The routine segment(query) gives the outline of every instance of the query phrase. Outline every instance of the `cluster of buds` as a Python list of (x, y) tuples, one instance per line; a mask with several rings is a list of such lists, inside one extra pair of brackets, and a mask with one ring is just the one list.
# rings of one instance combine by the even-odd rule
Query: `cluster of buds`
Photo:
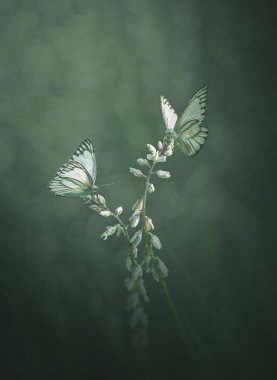
[[(138, 158), (137, 162), (141, 167), (146, 168), (152, 173), (153, 167), (158, 163), (162, 163), (166, 162), (166, 157), (173, 155), (174, 143), (174, 138), (170, 135), (166, 135), (163, 143), (159, 141), (156, 149), (152, 144), (147, 144), (148, 153), (146, 158)], [(142, 170), (136, 168), (130, 167), (129, 169), (132, 174), (137, 177), (147, 178), (147, 175), (144, 174)], [(159, 178), (166, 179), (171, 177), (170, 172), (161, 170), (158, 170), (152, 174), (156, 174)], [(135, 212), (131, 217), (130, 223), (133, 228), (138, 224), (139, 220), (139, 212)], [(155, 186), (149, 182), (147, 190), (149, 193), (153, 193), (155, 190)]]
[[(117, 207), (113, 213), (108, 207), (107, 207), (105, 198), (99, 194), (94, 194), (92, 195), (88, 195), (83, 198), (84, 202), (89, 206), (89, 208), (96, 212), (102, 216), (107, 217), (114, 216), (112, 217), (117, 217), (122, 214), (123, 210), (122, 206)], [(112, 226), (107, 226), (105, 230), (101, 235), (102, 240), (107, 240), (108, 237), (113, 235), (116, 233), (117, 237), (118, 236), (125, 233), (124, 229), (120, 223), (118, 223)]]
[(103, 240), (107, 240), (108, 237), (114, 235), (116, 233), (117, 237), (118, 236), (125, 232), (120, 224), (117, 224), (113, 226), (107, 226), (105, 230), (101, 235), (101, 237)]
[(129, 294), (127, 301), (127, 309), (129, 312), (129, 324), (132, 329), (139, 327), (148, 328), (148, 319), (147, 315), (144, 310), (143, 304), (146, 302), (149, 302), (149, 298), (147, 294), (146, 289), (144, 285), (143, 275), (143, 271), (141, 265), (137, 263), (136, 259), (137, 251), (136, 247), (131, 246), (129, 255), (127, 259), (127, 268), (130, 273), (130, 277), (125, 280), (125, 284)]

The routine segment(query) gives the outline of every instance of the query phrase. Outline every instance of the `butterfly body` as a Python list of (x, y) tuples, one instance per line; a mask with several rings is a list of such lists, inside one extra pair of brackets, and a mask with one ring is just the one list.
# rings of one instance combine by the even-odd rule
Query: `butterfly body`
[(161, 96), (161, 106), (164, 120), (168, 133), (171, 133), (174, 139), (176, 144), (183, 153), (192, 157), (198, 153), (203, 146), (208, 136), (208, 128), (203, 126), (202, 123), (205, 115), (207, 95), (207, 87), (203, 87), (193, 97), (188, 104), (180, 118), (177, 115), (165, 97)]
[(85, 196), (93, 193), (97, 190), (97, 186), (95, 186), (96, 174), (96, 160), (93, 147), (91, 142), (89, 139), (85, 139), (78, 147), (70, 158), (68, 162), (61, 166), (57, 172), (53, 180), (51, 180), (48, 186), (49, 190), (53, 192), (55, 195), (64, 196)]

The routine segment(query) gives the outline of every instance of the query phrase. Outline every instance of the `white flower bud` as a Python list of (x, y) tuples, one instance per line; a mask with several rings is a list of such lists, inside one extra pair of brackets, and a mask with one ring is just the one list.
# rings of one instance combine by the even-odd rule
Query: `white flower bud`
[(123, 232), (124, 234), (124, 231), (121, 225), (117, 224), (117, 233), (116, 231), (117, 237), (121, 235)]
[(138, 225), (140, 218), (140, 210), (137, 209), (131, 216), (129, 219), (130, 224), (132, 228), (134, 228)]
[(166, 157), (164, 155), (160, 155), (157, 160), (157, 162), (166, 162)]
[(130, 272), (132, 271), (132, 258), (129, 256), (127, 256), (126, 263), (127, 270)]
[(153, 276), (156, 281), (159, 282), (160, 278), (159, 273), (155, 267), (152, 267), (151, 270)]
[(136, 307), (133, 311), (130, 316), (129, 323), (131, 329), (135, 328), (139, 323), (139, 322), (141, 323), (143, 327), (147, 328), (148, 326), (148, 318), (142, 307), (140, 306), (141, 307)]
[(142, 237), (142, 231), (140, 230), (136, 232), (135, 233), (130, 240), (130, 243), (134, 246), (132, 247), (136, 247), (140, 244)]
[(173, 155), (173, 150), (171, 148), (167, 148), (165, 152), (164, 153), (163, 152), (164, 156), (169, 156)]
[(148, 189), (147, 189), (149, 193), (151, 193), (155, 191), (155, 188), (153, 184), (151, 183), (148, 184)]
[(160, 178), (167, 179), (165, 178), (170, 178), (171, 174), (170, 176), (170, 172), (161, 170), (157, 170), (159, 171), (156, 171), (156, 175)]
[(147, 159), (150, 161), (154, 161), (154, 157), (153, 154), (147, 154)]
[(132, 254), (134, 258), (137, 258), (138, 250), (136, 247), (132, 246)]
[(108, 236), (105, 232), (102, 234), (101, 233), (101, 237), (103, 240), (107, 240)]
[(139, 304), (139, 295), (136, 293), (131, 293), (128, 298), (127, 301), (127, 307), (126, 305), (127, 310), (135, 309)]
[(137, 163), (142, 166), (149, 167), (150, 167), (148, 161), (146, 159), (140, 158), (138, 160), (137, 158)]
[(132, 269), (132, 277), (136, 280), (141, 277), (143, 276), (143, 272), (142, 268), (140, 264), (136, 264)]
[(156, 249), (161, 249), (162, 247), (162, 245), (160, 240), (156, 235), (152, 234), (151, 235), (151, 242)]
[(104, 211), (100, 211), (100, 215), (106, 217), (108, 217), (112, 215), (112, 213), (111, 212), (107, 210), (102, 210)]
[(99, 214), (102, 210), (102, 208), (96, 205), (91, 205), (88, 207), (94, 211), (98, 212)]
[(155, 154), (156, 153), (156, 149), (153, 145), (149, 144), (147, 144), (147, 147), (150, 153)]
[(110, 236), (114, 234), (115, 233), (117, 229), (117, 225), (113, 226), (107, 226), (105, 231), (101, 236), (102, 239), (105, 240)]
[(138, 169), (137, 169), (130, 167), (129, 169), (132, 174), (137, 177), (145, 177), (145, 175)]
[(160, 140), (158, 143), (158, 149), (161, 151), (163, 148), (163, 144)]
[(109, 236), (113, 235), (116, 231), (117, 229), (117, 225), (113, 226), (107, 226), (106, 228), (106, 232)]
[(144, 285), (142, 277), (140, 280), (140, 293), (143, 298), (145, 302), (149, 302), (149, 298), (147, 294), (145, 286)]
[(148, 273), (149, 271), (150, 273), (150, 269), (151, 257), (148, 255), (146, 255), (143, 260), (142, 263), (142, 265), (144, 272)]
[(150, 219), (147, 215), (146, 217), (146, 225), (147, 231), (150, 231), (154, 229), (154, 225), (153, 224), (152, 219)]
[(103, 206), (106, 206), (106, 202), (104, 197), (98, 194), (97, 197), (98, 202)]
[(157, 257), (156, 258), (157, 266), (162, 276), (165, 278), (169, 275), (168, 274), (169, 271), (167, 267), (162, 260)]
[(124, 209), (120, 206), (118, 207), (117, 207), (115, 211), (115, 215), (118, 216), (122, 214), (123, 210)]
[(143, 202), (143, 198), (139, 198), (134, 204), (132, 207), (132, 211), (137, 210), (142, 210)]
[(135, 284), (135, 279), (132, 277), (128, 278), (125, 281), (125, 285), (128, 291), (131, 291), (133, 288)]

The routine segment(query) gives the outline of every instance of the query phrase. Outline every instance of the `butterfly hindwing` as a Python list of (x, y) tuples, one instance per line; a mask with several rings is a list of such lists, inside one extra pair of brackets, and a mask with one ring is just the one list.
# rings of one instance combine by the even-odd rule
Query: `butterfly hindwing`
[(161, 105), (162, 113), (165, 125), (167, 130), (173, 130), (177, 120), (177, 115), (175, 111), (168, 101), (164, 96), (161, 96)]
[(54, 194), (62, 196), (83, 196), (93, 191), (96, 175), (96, 161), (91, 141), (87, 139), (80, 144), (67, 163), (61, 166), (53, 180), (49, 183), (48, 187)]
[(177, 142), (178, 147), (186, 154), (192, 157), (197, 154), (204, 144), (208, 136), (208, 128), (201, 125), (205, 115), (207, 96), (207, 87), (203, 87), (198, 91), (190, 101), (187, 106), (185, 110), (179, 119), (176, 127), (176, 131), (178, 135)]

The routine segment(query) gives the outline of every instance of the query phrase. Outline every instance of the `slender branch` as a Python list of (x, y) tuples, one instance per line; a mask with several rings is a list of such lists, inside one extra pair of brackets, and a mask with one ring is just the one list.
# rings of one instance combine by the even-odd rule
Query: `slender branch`
[(174, 317), (175, 321), (183, 340), (185, 344), (187, 349), (190, 351), (190, 343), (188, 339), (187, 335), (180, 319), (179, 315), (178, 315), (176, 307), (169, 292), (167, 284), (163, 277), (161, 275), (160, 279), (163, 290), (168, 302), (169, 306)]
[(146, 223), (146, 205), (148, 192), (148, 188), (150, 180), (150, 179), (152, 175), (153, 170), (156, 163), (154, 160), (153, 163), (150, 168), (148, 172), (146, 177), (146, 181), (144, 193), (143, 197), (142, 212), (142, 217), (144, 225), (145, 230), (145, 234), (147, 232)]
[[(153, 170), (156, 164), (156, 161), (153, 161), (153, 163), (150, 167), (146, 177), (145, 188), (143, 197), (142, 212), (142, 218), (144, 226), (143, 230), (145, 235), (147, 252), (151, 259), (155, 260), (156, 257), (152, 248), (150, 237), (147, 230), (146, 211), (146, 207), (148, 191), (148, 188), (152, 174), (153, 174)], [(175, 305), (171, 296), (164, 278), (162, 274), (158, 272), (160, 283), (168, 303), (177, 327), (184, 342), (187, 349), (188, 349), (189, 345), (188, 339), (183, 326)]]
[(118, 221), (122, 228), (124, 232), (124, 236), (126, 237), (130, 244), (130, 239), (128, 231), (125, 225), (119, 216), (114, 213), (109, 209), (107, 207), (107, 210), (111, 212), (112, 216)]

